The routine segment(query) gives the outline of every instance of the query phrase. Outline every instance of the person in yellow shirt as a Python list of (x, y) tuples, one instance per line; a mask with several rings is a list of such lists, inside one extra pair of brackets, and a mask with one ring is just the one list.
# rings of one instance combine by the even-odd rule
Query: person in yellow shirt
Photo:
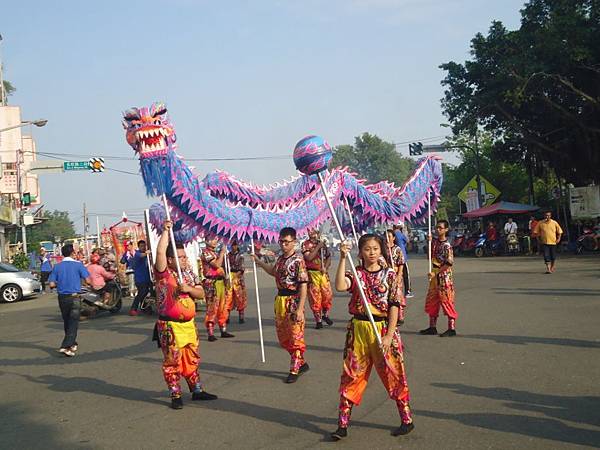
[(538, 237), (539, 241), (543, 248), (544, 260), (546, 267), (546, 275), (554, 272), (555, 268), (556, 246), (560, 242), (563, 231), (558, 223), (551, 218), (551, 211), (544, 212), (544, 219), (536, 224), (535, 233)]

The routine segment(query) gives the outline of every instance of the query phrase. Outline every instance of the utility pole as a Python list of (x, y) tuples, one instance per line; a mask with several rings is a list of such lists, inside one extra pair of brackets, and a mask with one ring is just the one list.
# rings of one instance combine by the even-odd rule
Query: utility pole
[(17, 184), (18, 206), (19, 204), (18, 215), (18, 220), (20, 221), (22, 234), (22, 239), (23, 253), (27, 255), (27, 233), (24, 215), (26, 214), (23, 208), (22, 178), (21, 166), (22, 162), (22, 149), (18, 149), (16, 153)]
[[(1, 52), (0, 53), (0, 106), (5, 106), (5, 102), (6, 96), (4, 88), (3, 71), (3, 67), (2, 63)], [(2, 36), (0, 33), (0, 44), (1, 46)]]
[(87, 235), (88, 229), (88, 222), (87, 211), (85, 201), (83, 204), (83, 216), (84, 238), (84, 254), (87, 259), (89, 256), (89, 252)]
[(476, 168), (476, 177), (477, 189), (479, 208), (484, 207), (486, 200), (483, 196), (482, 192), (482, 188), (480, 172), (480, 158), (478, 144), (478, 134), (476, 129), (475, 133), (474, 148)]

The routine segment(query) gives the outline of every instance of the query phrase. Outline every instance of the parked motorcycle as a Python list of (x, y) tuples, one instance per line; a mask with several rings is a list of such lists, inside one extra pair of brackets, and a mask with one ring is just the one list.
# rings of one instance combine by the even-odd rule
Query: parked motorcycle
[(82, 288), (82, 292), (80, 293), (82, 301), (82, 315), (90, 317), (95, 316), (100, 311), (107, 311), (112, 314), (118, 313), (122, 307), (123, 292), (119, 283), (114, 283), (110, 299), (107, 303), (104, 303), (103, 298), (103, 294), (87, 287)]
[(488, 241), (485, 234), (481, 234), (475, 246), (475, 257), (490, 256), (494, 256), (499, 255), (503, 252), (504, 246), (504, 241), (501, 237), (495, 241)]
[(578, 237), (576, 243), (576, 254), (581, 254), (585, 251), (590, 252), (595, 250), (596, 243), (594, 229), (587, 227), (583, 227), (583, 234)]
[(454, 255), (461, 255), (470, 253), (475, 251), (476, 244), (479, 239), (479, 235), (473, 235), (468, 237), (462, 234), (458, 234), (454, 240), (452, 246)]

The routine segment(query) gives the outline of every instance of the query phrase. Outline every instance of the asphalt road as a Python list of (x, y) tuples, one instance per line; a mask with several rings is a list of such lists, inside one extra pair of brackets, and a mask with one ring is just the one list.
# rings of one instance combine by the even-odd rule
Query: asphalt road
[[(328, 433), (336, 429), (338, 388), (347, 313), (347, 296), (337, 295), (333, 311), (334, 327), (317, 330), (307, 326), (307, 357), (312, 369), (294, 385), (283, 384), (290, 358), (278, 346), (272, 318), (273, 282), (261, 273), (260, 278), (267, 363), (261, 364), (252, 276), (246, 275), (251, 299), (246, 325), (238, 325), (235, 315), (230, 328), (237, 338), (209, 343), (201, 329), (201, 375), (209, 391), (219, 395), (219, 401), (186, 403), (182, 411), (172, 411), (160, 370), (161, 354), (149, 337), (154, 323), (150, 317), (105, 316), (81, 324), (79, 336), (80, 352), (75, 358), (64, 358), (56, 352), (63, 334), (56, 298), (49, 295), (15, 304), (0, 304), (0, 448), (94, 448), (130, 449), (209, 448), (278, 448), (445, 449), (539, 449), (600, 447), (600, 307), (600, 259), (596, 256), (560, 258), (555, 275), (545, 275), (539, 258), (458, 258), (456, 266), (458, 337), (446, 339), (416, 334), (428, 324), (423, 309), (426, 259), (411, 259), (415, 298), (410, 301), (406, 324), (402, 327), (407, 371), (416, 428), (408, 437), (391, 438), (390, 430), (399, 424), (396, 408), (374, 372), (361, 405), (354, 412), (348, 439), (339, 443), (328, 442)], [(445, 330), (445, 320), (440, 317), (439, 330)]]

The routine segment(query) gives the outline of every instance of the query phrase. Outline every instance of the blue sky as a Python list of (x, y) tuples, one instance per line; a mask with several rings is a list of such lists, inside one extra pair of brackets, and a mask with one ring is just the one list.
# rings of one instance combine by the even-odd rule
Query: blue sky
[[(22, 106), (24, 120), (42, 117), (49, 120), (47, 127), (33, 130), (40, 152), (131, 157), (131, 160), (107, 160), (107, 167), (138, 173), (138, 164), (125, 140), (120, 122), (122, 110), (160, 100), (166, 102), (177, 131), (180, 155), (190, 158), (290, 155), (290, 159), (258, 162), (194, 162), (198, 174), (219, 168), (256, 183), (274, 182), (295, 174), (291, 154), (295, 142), (306, 134), (320, 134), (334, 145), (354, 142), (354, 137), (366, 131), (396, 143), (447, 134), (439, 101), (443, 93), (440, 81), (445, 74), (437, 67), (448, 60), (467, 60), (470, 40), (477, 32), (486, 32), (492, 20), (501, 20), (508, 28), (517, 28), (523, 0), (299, 0), (211, 1), (176, 0), (171, 2), (143, 1), (100, 2), (48, 1), (11, 2), (3, 6), (0, 27), (5, 75), (18, 89), (8, 102)], [(48, 209), (69, 210), (79, 229), (82, 203), (87, 202), (89, 212), (102, 213), (101, 224), (111, 225), (124, 210), (136, 215), (154, 201), (144, 195), (141, 177), (111, 171), (103, 174), (69, 173), (40, 176), (43, 201)], [(398, 149), (407, 155), (406, 144)]]

